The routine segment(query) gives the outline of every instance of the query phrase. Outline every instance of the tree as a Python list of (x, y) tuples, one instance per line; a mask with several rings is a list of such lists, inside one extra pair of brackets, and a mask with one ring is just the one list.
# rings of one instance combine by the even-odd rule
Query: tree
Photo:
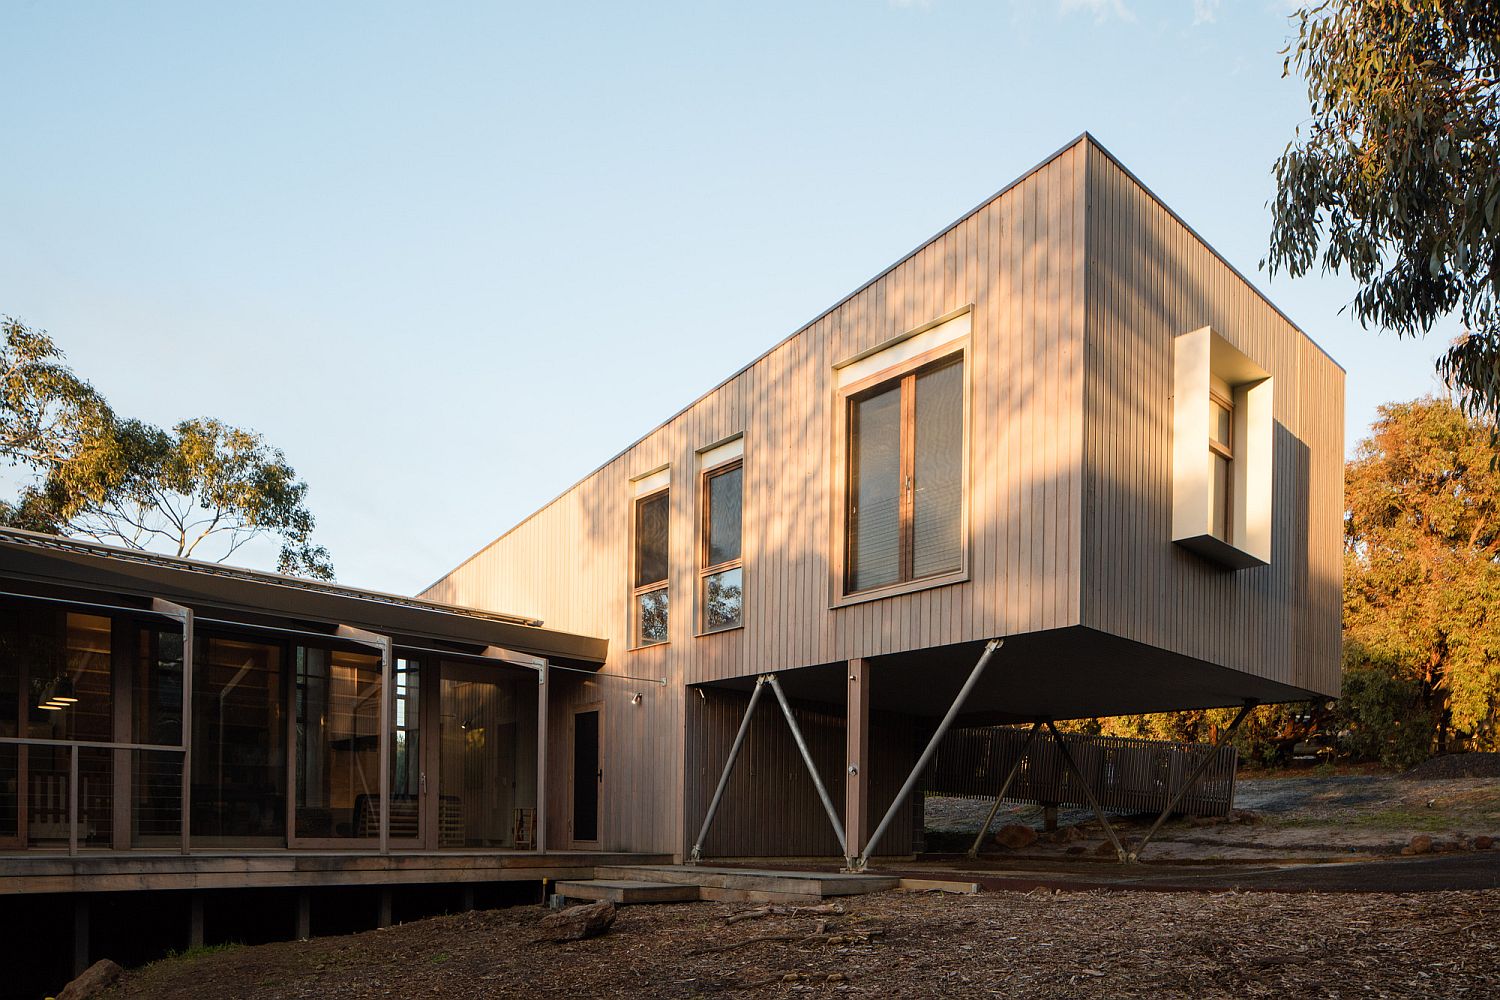
[[(1489, 429), (1447, 399), (1431, 398), (1382, 406), (1369, 436), (1346, 467), (1345, 596), (1346, 681), (1354, 681), (1344, 707), (1353, 731), (1366, 722), (1367, 738), (1380, 741), (1383, 754), (1406, 758), (1447, 747), (1454, 732), (1478, 750), (1498, 748), (1496, 726), (1500, 695), (1500, 479)], [(1408, 734), (1413, 726), (1424, 732), (1420, 738)]]
[(0, 452), (34, 474), (14, 505), (0, 504), (0, 522), (34, 530), (79, 536), (127, 547), (226, 560), (253, 538), (269, 535), (281, 539), (278, 571), (332, 580), (333, 570), (327, 550), (311, 540), (315, 520), (306, 505), (307, 487), (279, 451), (269, 446), (259, 434), (210, 419), (186, 420), (167, 431), (142, 421), (118, 417), (98, 393), (66, 367), (61, 353), (46, 335), (7, 318), (0, 362)]
[(1500, 111), (1500, 7), (1491, 0), (1327, 0), (1298, 12), (1298, 38), (1287, 52), (1285, 73), (1295, 67), (1306, 80), (1312, 115), (1306, 134), (1300, 130), (1278, 160), (1268, 267), (1300, 277), (1319, 263), (1324, 271), (1347, 271), (1360, 285), (1351, 306), (1359, 321), (1409, 337), (1427, 333), (1438, 319), (1457, 311), (1464, 331), (1439, 361), (1439, 370), (1469, 411), (1500, 427)]

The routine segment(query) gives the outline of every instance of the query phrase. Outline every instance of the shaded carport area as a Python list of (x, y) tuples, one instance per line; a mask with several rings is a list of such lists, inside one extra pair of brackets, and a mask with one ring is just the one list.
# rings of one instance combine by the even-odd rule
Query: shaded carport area
[[(685, 834), (691, 857), (844, 857), (847, 867), (862, 867), (871, 855), (909, 855), (918, 839), (922, 813), (912, 787), (945, 733), (954, 727), (1030, 723), (1037, 739), (1053, 738), (1068, 766), (1078, 772), (1051, 722), (1071, 719), (1191, 709), (1238, 707), (1245, 711), (1254, 704), (1308, 700), (1315, 693), (1086, 628), (1074, 627), (1008, 637), (986, 657), (987, 643), (974, 642), (699, 684), (689, 689), (686, 716)], [(1104, 822), (1122, 862), (1134, 859)], [(994, 789), (1000, 799), (1013, 773)], [(1190, 788), (1199, 771), (1184, 780)]]

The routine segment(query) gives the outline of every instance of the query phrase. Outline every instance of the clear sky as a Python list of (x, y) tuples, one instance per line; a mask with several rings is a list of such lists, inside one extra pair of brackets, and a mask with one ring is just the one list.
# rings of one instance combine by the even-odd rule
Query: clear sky
[(262, 431), (311, 484), (310, 502), (344, 583), (414, 592), (1083, 130), (1089, 130), (1348, 369), (1348, 443), (1352, 448), (1380, 403), (1433, 390), (1432, 362), (1448, 333), (1413, 343), (1363, 332), (1341, 311), (1352, 291), (1343, 279), (1268, 280), (1257, 266), (1266, 246), (1272, 163), (1307, 114), (1301, 82), (1281, 79), (1283, 45), (1293, 31), (1285, 0), (929, 0), (816, 0), (624, 4), (99, 3), (0, 0), (0, 311), (47, 329), (120, 411), (162, 424), (206, 414)]

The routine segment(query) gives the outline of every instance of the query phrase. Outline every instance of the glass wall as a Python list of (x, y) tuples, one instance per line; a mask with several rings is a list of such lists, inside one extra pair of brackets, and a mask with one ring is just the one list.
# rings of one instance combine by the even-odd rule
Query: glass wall
[(285, 843), (287, 773), (285, 695), (281, 645), (217, 637), (201, 637), (195, 650), (192, 734), (191, 842), (202, 846), (273, 846)]
[(392, 719), (393, 735), (390, 762), (392, 770), (390, 824), (389, 834), (392, 839), (414, 840), (421, 837), (421, 799), (424, 788), (421, 746), (422, 727), (420, 723), (423, 704), (421, 697), (421, 661), (400, 657), (394, 662)]
[(296, 795), (295, 836), (301, 839), (378, 838), (380, 781), (379, 752), (380, 733), (381, 657), (374, 655), (299, 646), (296, 651), (295, 690), (296, 714), (296, 742), (295, 753)]
[(443, 663), (440, 698), (440, 752), (441, 778), (439, 816), (441, 846), (451, 847), (531, 849), (535, 847), (538, 683), (534, 672), (494, 667), (476, 667)]
[[(180, 630), (147, 627), (138, 629), (136, 656), (132, 686), (132, 742), (168, 746), (182, 745), (183, 670), (183, 642)], [(165, 751), (135, 751), (130, 754), (132, 781), (132, 819), (131, 840), (132, 846), (174, 846), (180, 843), (182, 754)]]

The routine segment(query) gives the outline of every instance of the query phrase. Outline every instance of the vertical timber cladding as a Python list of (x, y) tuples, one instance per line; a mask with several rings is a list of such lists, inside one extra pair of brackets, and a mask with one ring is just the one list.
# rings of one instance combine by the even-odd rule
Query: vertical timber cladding
[[(723, 858), (839, 855), (841, 850), (784, 717), (769, 691), (762, 697), (722, 803), (702, 850), (706, 861)], [(696, 836), (749, 701), (748, 693), (711, 688), (693, 688), (688, 690), (685, 794), (686, 842), (690, 844)], [(919, 732), (910, 717), (871, 713), (871, 812), (876, 820), (883, 815), (917, 757)], [(844, 706), (792, 702), (794, 712), (824, 784), (841, 812), (846, 780)], [(900, 820), (886, 833), (877, 853), (898, 855), (911, 853), (913, 821)]]
[[(605, 673), (667, 678), (666, 688), (604, 678), (585, 699), (605, 702), (602, 848), (683, 851), (686, 719), (684, 685), (1079, 623), (1080, 516), (1082, 499), (1085, 176), (1088, 141), (1080, 138), (617, 456), (429, 588), (428, 599), (534, 615), (554, 627), (610, 640)], [(963, 307), (972, 307), (970, 354), (969, 582), (831, 609), (833, 365)], [(745, 440), (745, 627), (707, 636), (695, 635), (696, 451), (739, 433)], [(663, 465), (672, 466), (669, 643), (629, 650), (630, 479)], [(567, 730), (553, 708), (553, 775), (565, 773), (557, 741)], [(554, 777), (552, 828), (565, 825)], [(643, 691), (642, 705), (627, 701), (633, 690)]]
[[(1339, 687), (1341, 574), (1343, 371), (1106, 152), (1091, 145), (1088, 160), (1088, 301), (1086, 355), (1086, 514), (1083, 525), (1083, 622), (1101, 630), (1305, 688), (1335, 694)], [(1208, 325), (1267, 370), (1275, 380), (1272, 556), (1270, 565), (1229, 573), (1170, 543), (1173, 349), (1174, 337)]]

